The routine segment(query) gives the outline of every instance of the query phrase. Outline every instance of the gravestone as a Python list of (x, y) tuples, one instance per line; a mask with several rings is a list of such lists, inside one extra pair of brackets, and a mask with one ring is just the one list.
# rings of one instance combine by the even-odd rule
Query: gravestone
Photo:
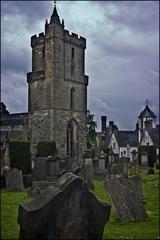
[(110, 169), (110, 172), (112, 175), (121, 174), (123, 173), (123, 169), (121, 164), (113, 164)]
[(142, 180), (140, 176), (138, 175), (131, 175), (133, 176), (129, 176), (128, 179), (131, 184), (133, 189), (134, 189), (135, 193), (136, 191), (137, 193), (138, 194), (140, 199), (143, 201), (142, 185)]
[(123, 157), (121, 161), (123, 174), (126, 176), (128, 176), (128, 159), (124, 157)]
[(6, 175), (6, 186), (7, 190), (12, 191), (19, 191), (23, 190), (24, 186), (23, 184), (23, 180), (22, 171), (15, 168), (11, 168), (6, 174), (5, 177)]
[(111, 198), (116, 211), (117, 218), (121, 220), (128, 221), (135, 221), (144, 220), (148, 217), (146, 212), (139, 192), (135, 190), (136, 186), (136, 183), (134, 186), (134, 182), (133, 179), (127, 180), (129, 179), (122, 174), (120, 175), (110, 175), (112, 176), (106, 178), (106, 187), (109, 194)]
[(111, 206), (97, 200), (93, 193), (89, 191), (87, 186), (83, 180), (77, 176), (73, 174), (68, 172), (62, 176), (58, 179), (56, 187), (52, 186), (49, 187), (42, 192), (40, 196), (33, 200), (32, 202), (19, 205), (18, 222), (20, 225), (20, 239), (54, 239), (101, 239), (103, 235), (104, 226), (109, 219), (110, 214)]
[(35, 162), (35, 166), (33, 172), (33, 180), (36, 181), (45, 181), (47, 177), (47, 166), (46, 161), (47, 163), (47, 157), (36, 157)]
[(148, 155), (146, 154), (142, 154), (141, 157), (141, 166), (147, 167), (148, 165)]
[(56, 156), (48, 156), (47, 161), (47, 180), (51, 181), (57, 179), (57, 178), (59, 174), (59, 166), (60, 158), (59, 158)]
[(80, 173), (79, 174), (83, 179), (87, 185), (89, 189), (94, 191), (93, 178), (93, 156), (94, 156), (92, 151), (88, 150), (84, 152), (86, 153), (84, 154), (83, 155), (83, 167)]
[(102, 150), (98, 157), (99, 165), (100, 170), (101, 169), (105, 169), (106, 165), (106, 154), (102, 151), (104, 150)]

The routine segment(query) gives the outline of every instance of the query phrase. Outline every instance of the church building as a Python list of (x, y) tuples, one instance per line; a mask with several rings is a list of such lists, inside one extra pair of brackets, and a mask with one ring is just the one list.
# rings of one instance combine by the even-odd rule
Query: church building
[[(28, 127), (27, 137), (31, 144), (32, 165), (34, 166), (34, 161), (37, 151), (37, 144), (40, 142), (50, 141), (55, 142), (61, 159), (67, 159), (71, 162), (72, 168), (82, 165), (82, 155), (86, 149), (87, 139), (86, 134), (87, 94), (88, 76), (85, 75), (85, 59), (86, 39), (74, 33), (69, 33), (69, 31), (65, 29), (64, 20), (60, 20), (56, 7), (55, 5), (53, 12), (49, 22), (46, 19), (45, 27), (45, 31), (31, 37), (32, 57), (32, 71), (27, 74), (28, 90), (28, 113), (22, 114), (17, 114), (16, 117), (17, 122), (18, 122), (20, 115), (23, 115), (23, 120), (25, 117)], [(12, 122), (13, 114), (3, 111), (6, 107), (2, 106), (2, 126), (4, 124), (15, 125)], [(22, 133), (24, 124), (22, 123)], [(10, 131), (8, 131), (8, 135), (10, 135)], [(15, 140), (13, 136), (12, 140)]]

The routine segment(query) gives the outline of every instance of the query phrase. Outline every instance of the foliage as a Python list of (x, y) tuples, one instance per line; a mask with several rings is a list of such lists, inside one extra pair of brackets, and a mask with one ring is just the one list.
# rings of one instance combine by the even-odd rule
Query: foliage
[(89, 109), (87, 112), (87, 148), (90, 149), (93, 147), (95, 147), (96, 141), (96, 134), (97, 136), (96, 131), (97, 124), (94, 120), (94, 115), (90, 113)]
[(28, 142), (10, 142), (9, 145), (9, 150), (10, 164), (11, 168), (15, 168), (14, 167), (20, 170), (22, 170), (23, 174), (30, 174), (31, 172), (31, 162), (30, 147), (30, 143)]
[(138, 158), (141, 163), (141, 154), (146, 153), (148, 156), (148, 163), (150, 167), (154, 167), (154, 165), (156, 161), (156, 148), (153, 144), (152, 146), (139, 146), (138, 149)]
[(41, 156), (42, 157), (55, 156), (58, 152), (56, 145), (56, 143), (54, 142), (39, 142), (37, 146), (37, 157)]

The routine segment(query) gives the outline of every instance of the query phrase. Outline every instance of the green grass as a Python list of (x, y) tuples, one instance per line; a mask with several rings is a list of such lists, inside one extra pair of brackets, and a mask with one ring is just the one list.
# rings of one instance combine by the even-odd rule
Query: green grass
[[(157, 172), (155, 175), (147, 175), (146, 170), (139, 172), (143, 180), (143, 192), (144, 198), (146, 202), (145, 207), (150, 218), (146, 221), (136, 222), (117, 222), (115, 212), (113, 208), (111, 210), (110, 220), (106, 225), (104, 231), (103, 239), (159, 239), (159, 180), (159, 176)], [(19, 225), (17, 224), (18, 208), (19, 203), (26, 202), (30, 200), (28, 196), (26, 191), (22, 192), (8, 192), (5, 190), (1, 190), (1, 212), (2, 240), (10, 239), (15, 240), (13, 239), (18, 239), (19, 235)], [(95, 179), (94, 181), (95, 189), (95, 193), (98, 199), (111, 204), (110, 199), (105, 189), (104, 183), (104, 179)]]
[[(106, 225), (104, 230), (103, 239), (160, 239), (159, 236), (159, 176), (157, 172), (155, 175), (147, 175), (146, 173), (146, 169), (145, 171), (141, 171), (140, 174), (142, 178), (142, 182), (143, 194), (145, 202), (145, 208), (147, 212), (149, 217), (148, 220), (144, 221), (132, 222), (120, 222), (116, 220), (116, 216), (114, 208), (112, 206), (111, 212), (110, 219), (108, 223)], [(95, 192), (97, 197), (102, 200), (110, 204), (111, 204), (111, 201), (106, 191), (105, 190), (104, 184), (104, 180), (96, 180), (94, 181), (95, 187)]]
[(19, 237), (19, 226), (17, 223), (18, 210), (18, 206), (21, 202), (22, 203), (26, 202), (30, 200), (28, 196), (26, 191), (22, 192), (7, 192), (6, 190), (2, 190), (1, 193), (1, 235), (3, 240), (13, 239), (11, 240), (18, 239)]

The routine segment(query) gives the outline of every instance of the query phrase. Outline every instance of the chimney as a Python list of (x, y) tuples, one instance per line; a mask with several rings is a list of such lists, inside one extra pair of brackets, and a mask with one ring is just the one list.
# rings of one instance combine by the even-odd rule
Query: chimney
[(101, 124), (102, 132), (106, 132), (106, 125), (107, 117), (105, 116), (101, 116), (101, 122), (102, 126)]
[(113, 126), (114, 125), (114, 121), (109, 121), (109, 126)]
[(117, 133), (118, 132), (118, 128), (117, 125), (113, 125), (112, 129), (114, 133)]

